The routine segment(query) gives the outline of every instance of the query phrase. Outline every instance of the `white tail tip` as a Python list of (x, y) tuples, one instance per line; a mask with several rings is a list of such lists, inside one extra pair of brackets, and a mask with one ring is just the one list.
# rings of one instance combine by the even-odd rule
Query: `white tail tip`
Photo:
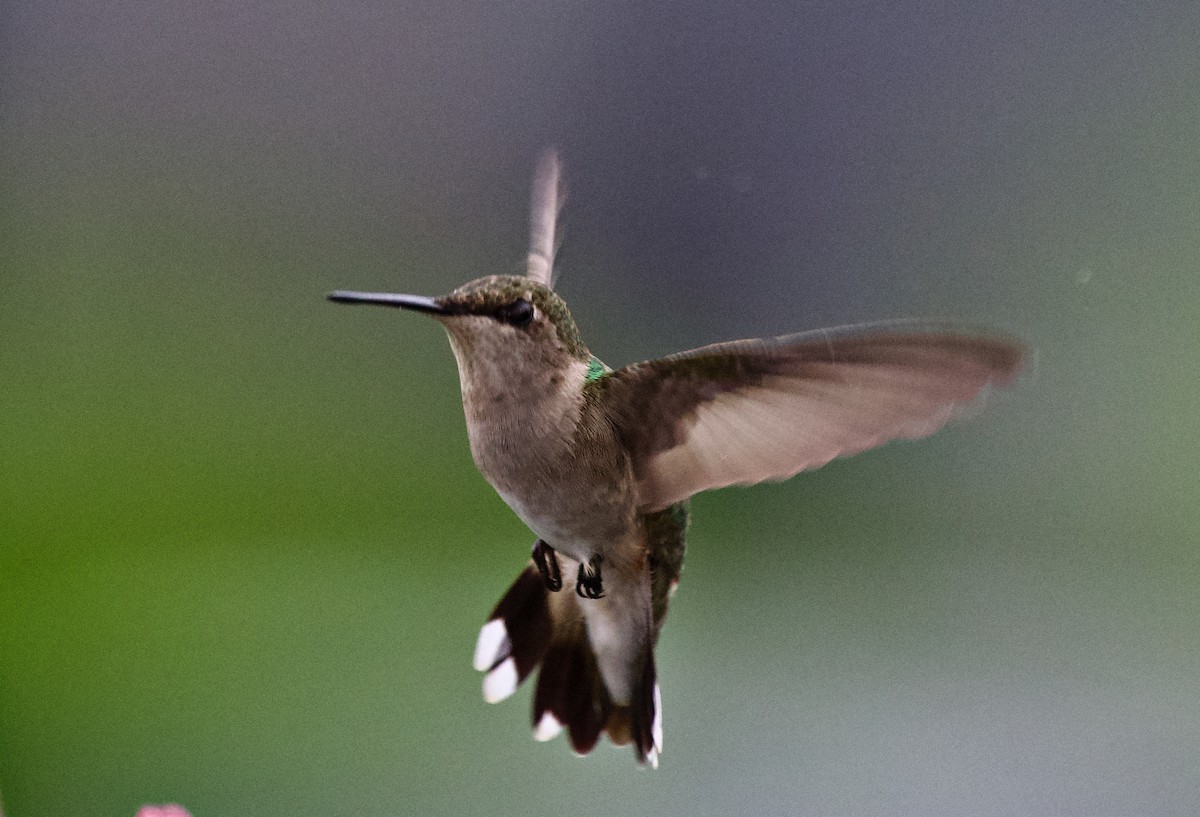
[(536, 741), (543, 742), (549, 741), (562, 732), (563, 728), (563, 724), (550, 712), (544, 712), (536, 727), (533, 736)]
[(662, 706), (661, 694), (659, 685), (655, 683), (653, 699), (654, 705), (654, 716), (652, 724), (652, 738), (655, 750), (652, 754), (653, 755), (652, 764), (657, 768), (657, 754), (663, 750), (663, 733)]
[(506, 659), (484, 677), (484, 700), (488, 703), (498, 703), (513, 693), (517, 691), (517, 666), (515, 661), (511, 659)]
[(483, 693), (485, 700), (489, 703), (496, 703), (505, 699), (514, 693), (518, 684), (518, 672), (513, 658), (508, 658), (485, 676), (483, 683)]
[(488, 622), (481, 628), (473, 656), (473, 666), (477, 671), (485, 672), (492, 668), (499, 660), (507, 656), (511, 651), (511, 646), (506, 627), (502, 619), (497, 618)]

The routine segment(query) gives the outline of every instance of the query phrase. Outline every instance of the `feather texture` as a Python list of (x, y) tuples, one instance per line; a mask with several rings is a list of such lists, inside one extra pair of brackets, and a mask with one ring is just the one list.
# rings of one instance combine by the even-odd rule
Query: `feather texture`
[(988, 337), (911, 324), (882, 324), (810, 332), (770, 339), (722, 343), (620, 369), (596, 382), (609, 409), (610, 418), (631, 454), (641, 508), (654, 511), (710, 488), (783, 479), (841, 456), (859, 452), (896, 438), (920, 438), (933, 433), (988, 387), (1007, 384), (1020, 369), (1025, 350), (1007, 338)]

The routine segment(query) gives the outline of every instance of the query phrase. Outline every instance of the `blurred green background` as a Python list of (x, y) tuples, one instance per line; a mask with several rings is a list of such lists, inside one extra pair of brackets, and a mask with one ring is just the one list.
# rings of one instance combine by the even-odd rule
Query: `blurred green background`
[[(7, 815), (132, 815), (142, 802), (181, 801), (197, 816), (614, 813), (701, 815), (1184, 815), (1200, 809), (1200, 451), (1196, 406), (1200, 396), (1200, 9), (1193, 3), (806, 4), (306, 3), (14, 1), (3, 10), (0, 56), (0, 784)], [(438, 326), (417, 316), (330, 306), (322, 294), (337, 287), (438, 294), (478, 275), (522, 269), (529, 171), (538, 148), (553, 142), (565, 153), (570, 190), (560, 284), (594, 352), (614, 366), (722, 339), (896, 316), (952, 317), (1017, 332), (1037, 350), (1030, 373), (977, 416), (919, 444), (895, 444), (784, 483), (698, 497), (684, 581), (659, 648), (667, 736), (662, 769), (640, 773), (629, 751), (602, 746), (588, 759), (530, 740), (527, 689), (498, 707), (484, 705), (469, 659), (478, 625), (526, 559), (531, 537), (472, 469), (452, 356)]]

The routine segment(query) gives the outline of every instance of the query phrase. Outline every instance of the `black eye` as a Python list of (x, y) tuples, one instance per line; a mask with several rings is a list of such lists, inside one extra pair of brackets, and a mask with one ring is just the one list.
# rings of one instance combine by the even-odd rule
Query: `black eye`
[(518, 299), (499, 309), (499, 317), (506, 322), (517, 327), (527, 326), (532, 320), (535, 314), (535, 308), (530, 302), (524, 299)]

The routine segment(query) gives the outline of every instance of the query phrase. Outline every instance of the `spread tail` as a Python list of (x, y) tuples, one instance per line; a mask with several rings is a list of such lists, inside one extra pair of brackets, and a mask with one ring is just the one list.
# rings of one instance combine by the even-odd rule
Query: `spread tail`
[[(495, 607), (479, 634), (474, 657), (475, 669), (487, 673), (482, 684), (485, 700), (494, 703), (508, 697), (540, 665), (533, 701), (532, 719), (535, 739), (546, 742), (565, 729), (576, 754), (588, 754), (605, 732), (615, 745), (632, 745), (639, 762), (656, 766), (662, 747), (661, 701), (656, 678), (651, 637), (644, 639), (627, 703), (616, 703), (603, 679), (579, 599), (568, 588), (551, 594), (532, 561)], [(566, 574), (569, 560), (561, 556)]]

